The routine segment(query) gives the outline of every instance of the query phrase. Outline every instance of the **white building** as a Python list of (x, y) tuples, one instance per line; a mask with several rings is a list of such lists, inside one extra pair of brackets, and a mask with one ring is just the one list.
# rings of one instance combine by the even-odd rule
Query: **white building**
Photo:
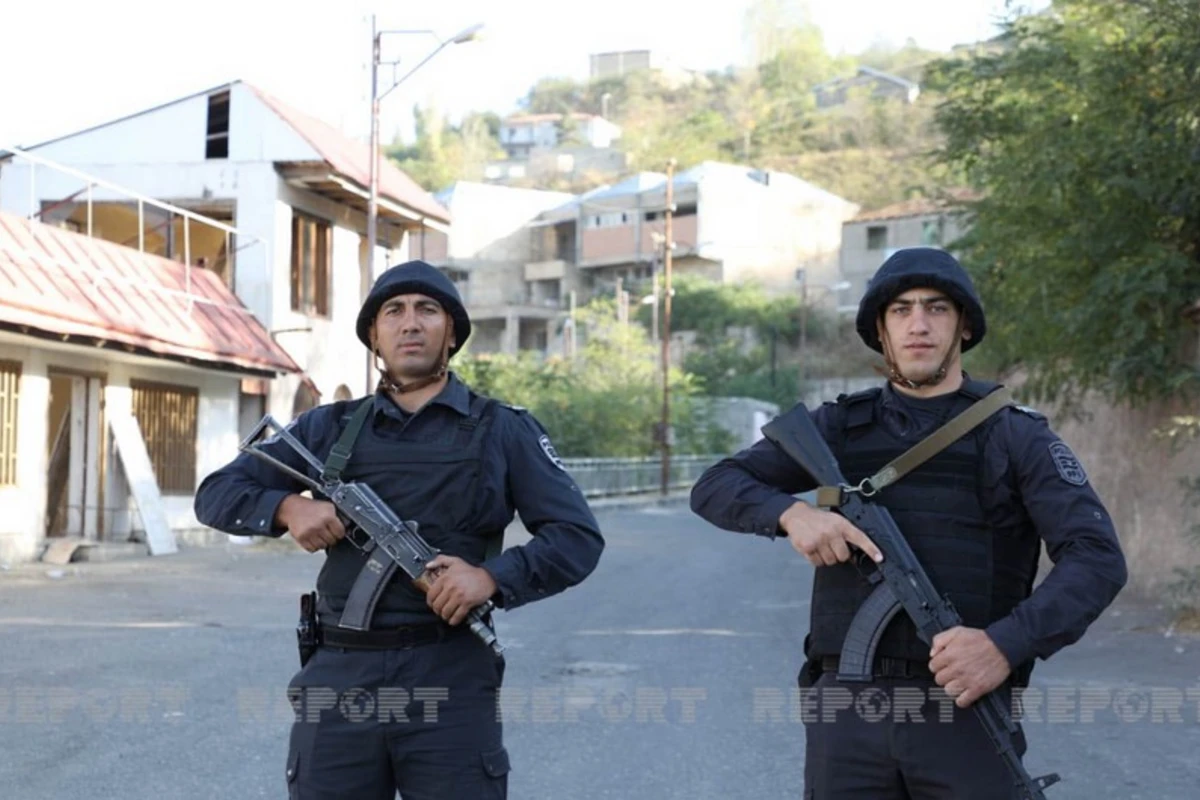
[[(139, 113), (28, 148), (32, 154), (224, 222), (244, 233), (244, 240), (187, 228), (179, 219), (150, 209), (141, 211), (128, 199), (94, 189), (85, 197), (86, 181), (17, 160), (0, 164), (0, 209), (78, 230), (89, 229), (96, 236), (208, 267), (216, 271), (309, 377), (289, 374), (267, 386), (267, 410), (282, 420), (323, 400), (360, 395), (374, 387), (369, 356), (354, 335), (354, 319), (373, 276), (367, 274), (366, 214), (369, 166), (369, 147), (240, 80), (179, 99)], [(423, 229), (446, 230), (449, 212), (403, 173), (383, 160), (380, 177), (379, 232), (375, 261), (376, 274), (389, 265), (416, 255)]]
[(201, 529), (192, 511), (194, 490), (203, 476), (235, 456), (241, 434), (257, 423), (262, 405), (245, 401), (279, 373), (302, 381), (300, 369), (214, 272), (0, 212), (0, 349), (0, 521), (0, 564), (34, 559), (46, 543), (148, 542), (151, 552), (171, 552), (176, 537)]
[(507, 117), (501, 123), (499, 140), (511, 160), (528, 160), (533, 152), (540, 150), (554, 149), (571, 143), (565, 140), (565, 134), (570, 132), (575, 142), (592, 148), (609, 148), (621, 135), (621, 128), (601, 116), (585, 113), (573, 112), (569, 114), (524, 114)]
[(534, 265), (533, 240), (527, 226), (543, 212), (574, 200), (571, 194), (460, 181), (435, 195), (450, 211), (456, 222), (448, 234), (430, 233), (426, 253), (427, 260), (450, 274), (458, 287), (473, 321), (473, 333), (466, 350), (473, 353), (500, 352), (514, 354), (523, 349), (545, 352), (553, 346), (566, 311), (569, 292), (578, 288), (560, 269), (540, 270)]
[[(704, 162), (673, 177), (673, 267), (677, 274), (696, 274), (721, 283), (756, 281), (770, 291), (795, 291), (801, 279), (809, 286), (836, 284), (843, 223), (856, 215), (860, 206), (789, 174), (718, 162)], [(541, 274), (577, 274), (583, 291), (613, 286), (619, 278), (626, 286), (649, 279), (663, 259), (667, 177), (663, 173), (638, 173), (615, 185), (590, 192), (541, 215), (532, 228), (538, 263), (529, 268)]]

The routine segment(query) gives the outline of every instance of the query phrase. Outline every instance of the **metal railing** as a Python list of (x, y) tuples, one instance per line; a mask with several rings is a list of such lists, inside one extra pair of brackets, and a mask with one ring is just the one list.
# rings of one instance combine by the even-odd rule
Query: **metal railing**
[[(634, 457), (630, 458), (563, 458), (564, 465), (586, 497), (606, 497), (655, 492), (661, 489), (661, 459), (657, 457)], [(688, 489), (707, 467), (724, 457), (723, 455), (672, 455), (668, 488), (673, 489)]]
[[(145, 253), (146, 239), (146, 206), (168, 215), (168, 221), (175, 215), (183, 220), (183, 263), (185, 267), (185, 296), (192, 297), (191, 274), (193, 266), (191, 255), (191, 228), (193, 224), (214, 228), (225, 234), (227, 258), (234, 258), (229, 237), (238, 236), (238, 252), (256, 244), (265, 248), (267, 264), (271, 263), (270, 242), (264, 238), (190, 210), (157, 199), (13, 146), (0, 145), (0, 162), (24, 163), (29, 169), (28, 211), (25, 216), (29, 219), (42, 221), (43, 214), (59, 206), (74, 203), (81, 194), (85, 195), (86, 222), (79, 232), (94, 238), (94, 193), (98, 189), (135, 204), (138, 221), (137, 250)], [(39, 167), (51, 173), (56, 173), (81, 182), (84, 186), (63, 199), (59, 198), (44, 207), (37, 191), (37, 171)]]

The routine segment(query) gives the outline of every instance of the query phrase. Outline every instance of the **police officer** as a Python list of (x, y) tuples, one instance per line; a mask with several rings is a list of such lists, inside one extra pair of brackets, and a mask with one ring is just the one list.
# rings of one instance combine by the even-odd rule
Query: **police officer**
[[(505, 663), (461, 624), (470, 610), (490, 599), (505, 610), (554, 595), (582, 581), (596, 566), (604, 544), (597, 522), (537, 421), (526, 412), (475, 394), (447, 369), (449, 360), (467, 340), (472, 326), (454, 284), (431, 265), (416, 260), (387, 269), (376, 281), (357, 318), (357, 336), (375, 355), (382, 377), (374, 396), (320, 406), (299, 416), (289, 431), (328, 466), (334, 446), (351, 426), (360, 426), (340, 467), (343, 480), (364, 481), (403, 518), (418, 521), (420, 535), (442, 553), (427, 566), (438, 574), (425, 596), (400, 572), (382, 587), (374, 604), (351, 599), (368, 557), (351, 541), (331, 502), (301, 496), (304, 487), (273, 466), (244, 454), (203, 480), (194, 502), (199, 521), (232, 534), (278, 536), (286, 532), (305, 550), (327, 552), (317, 583), (321, 645), (290, 682), (289, 697), (296, 712), (285, 769), (291, 798), (393, 798), (397, 790), (405, 800), (506, 797), (509, 765), (496, 708)], [(516, 510), (533, 539), (499, 553), (500, 539)], [(302, 471), (306, 467), (284, 443), (275, 440), (263, 446), (270, 454)], [(357, 630), (338, 625), (350, 616), (368, 624)]]
[[(1036, 411), (1009, 404), (872, 498), (888, 509), (936, 587), (951, 598), (964, 624), (936, 635), (931, 648), (921, 642), (911, 621), (901, 611), (884, 630), (868, 684), (838, 683), (838, 657), (855, 612), (873, 588), (860, 573), (853, 551), (882, 556), (867, 535), (836, 513), (812, 506), (792, 496), (816, 488), (813, 480), (768, 439), (712, 466), (697, 482), (691, 496), (691, 509), (720, 528), (786, 539), (816, 567), (805, 665), (800, 676), (806, 728), (805, 798), (965, 798), (984, 800), (1016, 797), (1013, 781), (969, 705), (995, 689), (1008, 705), (1013, 687), (1026, 684), (1035, 658), (1045, 659), (1078, 639), (1125, 585), (1126, 567), (1113, 524), (1075, 455)], [(856, 330), (867, 346), (885, 356), (887, 384), (824, 404), (810, 413), (852, 486), (870, 476), (997, 387), (965, 375), (960, 354), (982, 341), (987, 329), (983, 310), (969, 277), (951, 254), (933, 248), (911, 248), (891, 255), (870, 282), (857, 314)], [(1042, 542), (1054, 566), (1036, 590), (1032, 590)], [(1014, 742), (1020, 756), (1026, 751), (1022, 733)]]

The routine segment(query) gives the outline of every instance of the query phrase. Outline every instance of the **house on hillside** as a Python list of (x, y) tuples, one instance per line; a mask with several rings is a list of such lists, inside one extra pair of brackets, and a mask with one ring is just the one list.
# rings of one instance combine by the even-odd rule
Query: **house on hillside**
[[(0, 564), (34, 559), (45, 544), (70, 540), (90, 543), (146, 541), (151, 517), (166, 524), (157, 534), (169, 543), (200, 528), (192, 512), (193, 493), (202, 477), (234, 456), (242, 433), (257, 422), (261, 409), (243, 402), (249, 389), (283, 375), (296, 384), (306, 381), (301, 369), (229, 288), (218, 273), (0, 211), (0, 351), (0, 541)], [(150, 509), (131, 501), (131, 469), (142, 492), (154, 491)], [(144, 445), (151, 474), (137, 472), (137, 448)]]
[[(275, 381), (246, 384), (245, 405), (258, 404), (283, 421), (321, 401), (364, 394), (375, 385), (369, 355), (354, 335), (354, 319), (374, 275), (366, 275), (369, 148), (253, 85), (237, 80), (28, 148), (29, 158), (11, 157), (0, 167), (0, 210), (107, 239), (212, 271), (244, 303), (308, 377), (290, 371)], [(421, 254), (426, 232), (448, 230), (449, 212), (402, 172), (381, 158), (375, 270)], [(148, 198), (157, 198), (236, 228), (238, 237), (216, 229), (185, 225), (180, 217), (94, 185), (81, 175), (127, 187)], [(41, 160), (67, 165), (79, 174), (49, 169)]]
[(449, 210), (456, 222), (448, 234), (430, 233), (426, 259), (449, 274), (459, 289), (472, 319), (473, 332), (466, 349), (472, 353), (502, 352), (515, 355), (521, 349), (545, 353), (553, 343), (566, 312), (568, 293), (579, 288), (573, 275), (568, 276), (561, 265), (537, 266), (534, 261), (528, 225), (545, 211), (571, 201), (574, 195), (461, 181), (434, 195)]
[[(858, 214), (859, 206), (790, 174), (716, 162), (705, 162), (674, 176), (673, 269), (676, 274), (694, 274), (725, 283), (757, 281), (770, 291), (796, 291), (801, 277), (810, 285), (831, 284), (838, 280), (838, 259), (843, 223)], [(660, 271), (663, 257), (667, 178), (664, 174), (646, 172), (580, 196), (559, 207), (541, 214), (529, 227), (533, 243), (534, 271), (554, 271), (577, 282), (582, 299), (615, 286), (618, 279), (627, 287), (639, 282), (647, 283)]]
[(500, 143), (511, 160), (525, 161), (535, 150), (548, 150), (572, 143), (593, 148), (608, 148), (620, 137), (621, 131), (620, 127), (598, 115), (579, 112), (567, 114), (554, 113), (513, 115), (502, 119), (499, 136)]
[(954, 189), (941, 198), (915, 198), (870, 211), (864, 211), (843, 224), (840, 266), (842, 277), (851, 286), (840, 294), (839, 303), (848, 308), (856, 308), (866, 290), (867, 282), (884, 260), (899, 249), (920, 246), (945, 247), (960, 237), (967, 229), (965, 204), (978, 197), (977, 193), (966, 189)]
[(817, 85), (813, 90), (818, 108), (823, 109), (843, 105), (854, 95), (861, 93), (874, 99), (895, 99), (907, 104), (915, 103), (920, 93), (919, 84), (902, 77), (861, 65), (853, 76), (839, 78)]

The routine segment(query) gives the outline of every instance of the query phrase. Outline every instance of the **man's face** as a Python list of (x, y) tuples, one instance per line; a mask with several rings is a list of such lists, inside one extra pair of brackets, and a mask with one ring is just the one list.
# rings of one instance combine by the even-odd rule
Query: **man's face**
[[(371, 340), (393, 377), (402, 381), (425, 377), (434, 371), (441, 358), (443, 343), (452, 324), (449, 316), (435, 299), (422, 294), (405, 294), (392, 297), (383, 303), (371, 328)], [(455, 343), (454, 334), (449, 332), (449, 344), (452, 349)]]
[[(954, 301), (940, 290), (919, 288), (907, 291), (893, 299), (886, 308), (879, 324), (881, 339), (886, 338), (893, 358), (902, 375), (913, 381), (924, 381), (935, 374), (952, 349), (956, 352), (948, 367), (952, 373), (960, 359), (960, 341), (956, 337), (960, 313)], [(970, 331), (963, 329), (962, 339), (970, 339)]]

